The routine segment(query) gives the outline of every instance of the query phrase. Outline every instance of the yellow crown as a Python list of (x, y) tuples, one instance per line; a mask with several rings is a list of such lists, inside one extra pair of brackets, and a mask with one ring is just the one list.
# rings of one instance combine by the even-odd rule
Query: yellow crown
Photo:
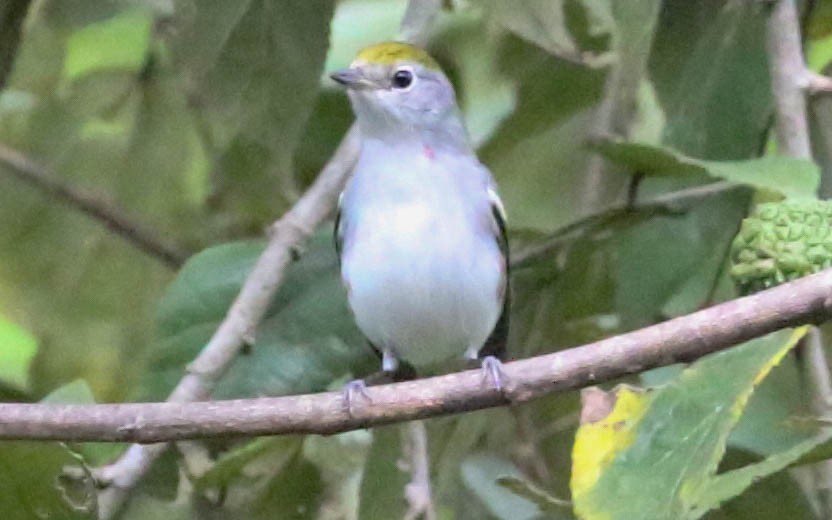
[(373, 64), (392, 65), (401, 62), (413, 62), (418, 63), (428, 68), (436, 70), (442, 70), (437, 62), (428, 54), (423, 50), (410, 44), (399, 42), (382, 42), (365, 48), (360, 51), (352, 65), (369, 64)]

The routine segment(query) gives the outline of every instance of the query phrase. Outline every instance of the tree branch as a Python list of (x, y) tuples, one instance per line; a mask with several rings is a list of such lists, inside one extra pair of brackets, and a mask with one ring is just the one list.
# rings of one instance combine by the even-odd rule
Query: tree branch
[(406, 424), (405, 440), (404, 445), (407, 459), (408, 469), (411, 475), (411, 480), (405, 487), (405, 498), (409, 506), (402, 520), (415, 520), (420, 517), (426, 520), (436, 520), (436, 513), (432, 496), (430, 474), (430, 463), (427, 431), (423, 421), (411, 421)]
[(832, 78), (826, 76), (809, 70), (805, 71), (805, 87), (810, 95), (816, 95), (832, 93)]
[(398, 37), (400, 40), (407, 41), (415, 45), (423, 46), (429, 41), (430, 31), (436, 18), (442, 7), (443, 0), (410, 0), (404, 13)]
[[(612, 135), (625, 138), (630, 135), (633, 120), (638, 108), (638, 89), (646, 70), (654, 33), (654, 27), (658, 20), (660, 2), (651, 0), (639, 2), (623, 2), (617, 5), (626, 6), (618, 9), (614, 6), (611, 13), (619, 24), (635, 21), (643, 26), (637, 31), (624, 31), (619, 27), (611, 32), (612, 50), (615, 54), (615, 59), (610, 65), (605, 81), (601, 100), (595, 112), (590, 131), (591, 136), (601, 136)], [(609, 203), (619, 186), (610, 183), (617, 178), (611, 176), (605, 160), (595, 152), (589, 161), (579, 196), (580, 206), (579, 210), (584, 214), (588, 214)]]
[(767, 24), (767, 50), (769, 57), (769, 67), (775, 106), (775, 130), (780, 151), (785, 155), (811, 160), (811, 153), (805, 95), (802, 84), (806, 71), (806, 67), (802, 51), (795, 0), (775, 0)]
[(125, 442), (154, 442), (219, 437), (294, 434), (329, 434), (368, 427), (457, 413), (528, 401), (548, 394), (581, 388), (660, 366), (691, 360), (782, 328), (808, 323), (819, 323), (832, 317), (832, 268), (799, 280), (655, 325), (579, 347), (503, 364), (507, 382), (503, 393), (484, 383), (480, 370), (470, 370), (432, 378), (367, 388), (365, 397), (347, 411), (341, 391), (293, 396), (219, 401), (72, 405), (0, 403), (0, 439), (20, 439)]
[(627, 216), (638, 216), (643, 217), (660, 214), (672, 215), (681, 213), (701, 200), (733, 190), (741, 188), (745, 185), (724, 181), (720, 181), (659, 195), (651, 200), (633, 206), (626, 204), (612, 207), (589, 215), (557, 229), (542, 240), (521, 249), (512, 255), (512, 269), (522, 269), (543, 256), (547, 256), (565, 245), (606, 226), (620, 221)]
[(152, 257), (156, 258), (173, 268), (177, 268), (182, 265), (189, 254), (173, 244), (159, 237), (147, 227), (124, 214), (121, 210), (106, 202), (100, 197), (68, 184), (44, 166), (37, 163), (20, 152), (4, 145), (0, 144), (0, 165), (7, 166), (2, 170), (7, 171), (23, 181), (64, 203), (75, 208), (102, 223), (110, 230)]

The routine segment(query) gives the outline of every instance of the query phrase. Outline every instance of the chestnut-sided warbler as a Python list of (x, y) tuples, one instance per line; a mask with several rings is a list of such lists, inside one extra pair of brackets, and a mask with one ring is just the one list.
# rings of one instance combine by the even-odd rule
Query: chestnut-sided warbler
[(348, 68), (331, 73), (331, 78), (346, 87), (360, 130), (361, 151), (352, 176), (341, 196), (335, 234), (342, 278), (358, 326), (382, 357), (382, 370), (389, 374), (401, 373), (400, 359), (418, 369), (457, 356), (483, 360), (483, 368), (497, 388), (501, 387), (498, 356), (503, 352), (507, 332), (509, 299), (508, 258), (504, 210), (490, 172), (479, 162), (469, 142), (451, 84), (435, 60), (419, 48), (404, 43), (386, 42), (363, 49)]

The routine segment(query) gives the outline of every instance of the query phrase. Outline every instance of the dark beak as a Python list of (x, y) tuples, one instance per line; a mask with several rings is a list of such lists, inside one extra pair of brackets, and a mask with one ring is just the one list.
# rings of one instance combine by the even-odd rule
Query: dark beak
[(364, 75), (358, 69), (352, 68), (348, 68), (346, 69), (342, 69), (331, 73), (330, 76), (336, 82), (349, 88), (358, 88), (362, 86), (368, 86), (371, 84)]

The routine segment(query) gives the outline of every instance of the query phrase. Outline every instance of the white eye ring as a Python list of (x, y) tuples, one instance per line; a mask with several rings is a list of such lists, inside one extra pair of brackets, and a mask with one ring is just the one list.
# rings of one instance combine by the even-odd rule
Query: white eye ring
[(415, 82), (416, 77), (411, 67), (406, 67), (401, 67), (396, 70), (391, 78), (391, 88), (398, 90), (409, 90)]

